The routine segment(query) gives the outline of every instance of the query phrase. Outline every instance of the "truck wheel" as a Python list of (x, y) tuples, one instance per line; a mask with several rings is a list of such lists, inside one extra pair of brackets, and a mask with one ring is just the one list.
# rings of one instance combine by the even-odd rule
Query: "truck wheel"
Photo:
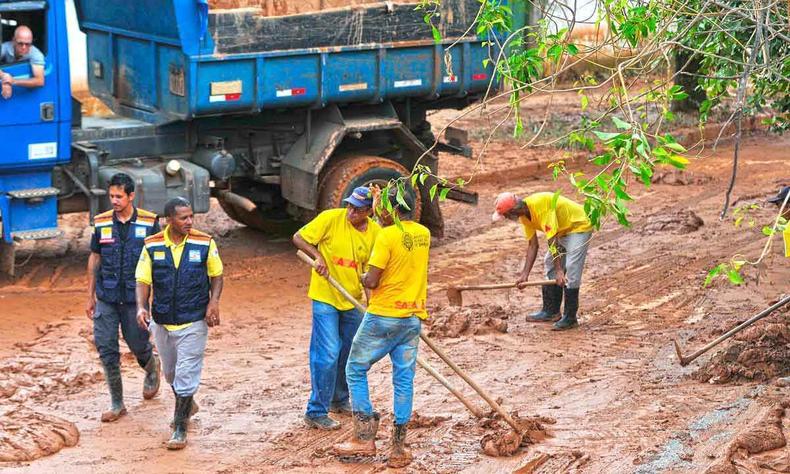
[[(383, 188), (390, 180), (410, 175), (409, 171), (400, 164), (385, 158), (374, 156), (351, 156), (340, 160), (333, 164), (322, 177), (319, 187), (319, 211), (332, 208), (344, 207), (343, 199), (350, 195), (355, 187), (372, 184), (376, 184)], [(415, 202), (413, 217), (414, 221), (419, 221), (422, 208), (420, 193), (407, 184), (405, 188)]]

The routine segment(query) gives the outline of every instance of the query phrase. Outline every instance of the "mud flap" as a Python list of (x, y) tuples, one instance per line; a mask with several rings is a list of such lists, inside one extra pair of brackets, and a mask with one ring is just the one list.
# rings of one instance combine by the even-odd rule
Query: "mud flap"
[(0, 240), (0, 276), (6, 276), (12, 279), (15, 275), (15, 252), (16, 248), (14, 243), (8, 243), (1, 239)]

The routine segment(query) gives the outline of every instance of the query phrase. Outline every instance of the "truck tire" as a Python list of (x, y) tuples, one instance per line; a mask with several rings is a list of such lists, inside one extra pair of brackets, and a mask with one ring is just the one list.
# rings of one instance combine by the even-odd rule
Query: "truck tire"
[[(402, 165), (391, 160), (376, 156), (356, 155), (343, 158), (331, 165), (322, 178), (319, 185), (319, 211), (333, 208), (344, 207), (343, 199), (350, 195), (354, 188), (365, 185), (376, 184), (383, 188), (390, 180), (409, 175), (409, 171)], [(422, 208), (422, 200), (420, 194), (408, 184), (404, 187), (414, 200), (415, 206), (412, 220), (419, 221)]]

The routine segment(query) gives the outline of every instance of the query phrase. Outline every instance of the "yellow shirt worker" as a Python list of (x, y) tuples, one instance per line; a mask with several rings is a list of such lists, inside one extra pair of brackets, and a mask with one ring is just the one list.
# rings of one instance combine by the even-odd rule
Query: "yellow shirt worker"
[[(543, 306), (541, 310), (527, 316), (528, 321), (545, 322), (557, 321), (554, 325), (553, 330), (564, 330), (573, 328), (578, 326), (577, 318), (579, 289), (589, 241), (591, 237), (593, 228), (581, 205), (563, 196), (548, 192), (538, 192), (522, 198), (513, 193), (503, 192), (496, 199), (492, 220), (497, 221), (504, 219), (517, 220), (522, 226), (528, 243), (524, 266), (517, 278), (516, 285), (522, 289), (528, 278), (536, 258), (539, 246), (536, 233), (545, 234), (549, 248), (544, 259), (544, 267), (547, 280), (556, 280), (556, 285), (542, 285)], [(560, 309), (564, 295), (564, 310), (560, 319)]]
[(186, 445), (188, 419), (198, 410), (193, 397), (199, 387), (208, 332), (208, 328), (220, 324), (219, 301), (223, 286), (222, 265), (216, 245), (211, 236), (192, 228), (194, 214), (188, 200), (175, 197), (166, 203), (164, 211), (168, 224), (164, 231), (147, 237), (136, 268), (137, 322), (142, 327), (149, 327), (160, 355), (162, 369), (166, 379), (171, 385), (176, 398), (172, 435), (167, 444), (167, 449), (183, 449)]
[(335, 445), (334, 450), (339, 456), (374, 455), (376, 451), (375, 440), (379, 419), (370, 402), (367, 375), (372, 365), (388, 354), (392, 364), (394, 416), (391, 453), (388, 462), (388, 467), (399, 468), (408, 465), (413, 457), (405, 446), (406, 426), (411, 417), (413, 394), (413, 382), (422, 320), (427, 317), (426, 308), (428, 260), (431, 238), (429, 229), (411, 220), (414, 203), (411, 189), (407, 189), (402, 203), (397, 201), (395, 189), (386, 198), (401, 222), (395, 226), (393, 215), (386, 212), (380, 217), (384, 226), (377, 239), (369, 262), (369, 270), (362, 277), (363, 286), (371, 289), (370, 304), (352, 344), (346, 369), (353, 408), (354, 435), (350, 441)]
[(329, 412), (351, 412), (345, 373), (345, 367), (351, 342), (362, 319), (362, 314), (339, 292), (327, 281), (326, 276), (331, 276), (358, 301), (363, 300), (364, 292), (359, 279), (365, 270), (375, 240), (381, 227), (371, 219), (373, 199), (368, 187), (356, 187), (345, 200), (346, 208), (325, 210), (294, 234), (293, 242), (296, 247), (313, 257), (316, 262), (316, 268), (312, 270), (308, 295), (312, 302), (312, 332), (309, 353), (309, 360), (311, 376), (311, 393), (303, 420), (309, 427), (327, 430), (339, 429), (340, 423), (328, 416)]
[(780, 207), (784, 204), (784, 208), (782, 212), (782, 217), (788, 222), (785, 227), (782, 234), (784, 243), (784, 254), (786, 257), (790, 257), (790, 198), (788, 198), (788, 194), (790, 194), (790, 186), (784, 186), (779, 191), (776, 196), (768, 199), (768, 202), (773, 203)]

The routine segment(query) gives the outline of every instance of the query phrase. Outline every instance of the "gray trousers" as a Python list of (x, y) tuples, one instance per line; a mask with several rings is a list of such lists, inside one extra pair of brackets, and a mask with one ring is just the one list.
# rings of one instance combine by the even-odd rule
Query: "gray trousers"
[(164, 327), (151, 321), (150, 330), (153, 335), (160, 357), (162, 370), (168, 383), (172, 385), (176, 394), (181, 397), (192, 396), (197, 390), (200, 382), (208, 330), (205, 320), (200, 320), (185, 328), (173, 331), (169, 331)]
[[(562, 258), (562, 267), (566, 276), (566, 287), (572, 289), (578, 289), (581, 284), (583, 269), (586, 258), (588, 247), (592, 234), (590, 231), (583, 233), (573, 233), (557, 238), (558, 249), (559, 253), (558, 258)], [(546, 254), (544, 260), (545, 274), (547, 279), (554, 279), (556, 275), (553, 262), (555, 258), (549, 249)]]
[(152, 346), (149, 340), (149, 332), (139, 327), (136, 320), (136, 303), (121, 303), (117, 304), (109, 303), (98, 300), (95, 308), (93, 320), (93, 328), (94, 342), (103, 365), (110, 367), (118, 366), (120, 361), (119, 342), (119, 326), (128, 347), (134, 354), (140, 366), (144, 368), (152, 355)]

